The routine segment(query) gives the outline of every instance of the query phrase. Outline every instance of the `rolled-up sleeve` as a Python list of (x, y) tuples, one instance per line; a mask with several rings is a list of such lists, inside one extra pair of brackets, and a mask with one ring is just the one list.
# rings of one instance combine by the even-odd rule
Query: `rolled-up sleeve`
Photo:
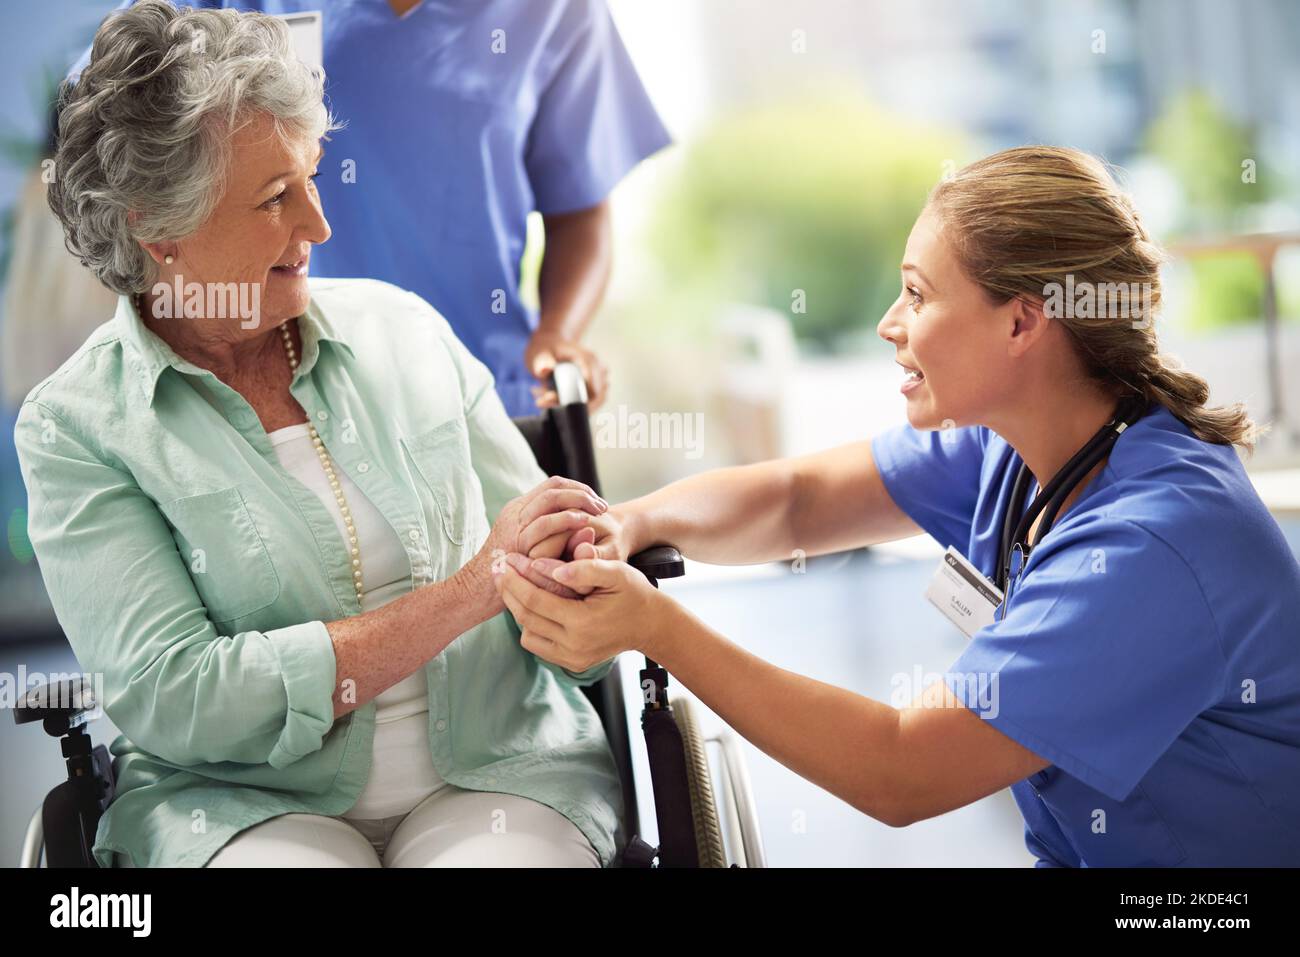
[(336, 684), (333, 642), (323, 621), (316, 620), (262, 633), (277, 658), (279, 672), (283, 680), (286, 715), (282, 730), (268, 757), (268, 763), (277, 768), (283, 767), (320, 748), (324, 736), (333, 724), (333, 695)]
[(179, 767), (226, 761), (284, 767), (317, 749), (332, 726), (336, 662), (330, 637), (323, 621), (311, 621), (275, 629), (220, 635), (212, 624), (161, 510), (127, 473), (52, 410), (31, 399), (20, 408), (14, 432), (20, 468), (28, 493), (28, 531), (54, 611), (83, 670), (103, 678), (105, 712), (135, 745)]

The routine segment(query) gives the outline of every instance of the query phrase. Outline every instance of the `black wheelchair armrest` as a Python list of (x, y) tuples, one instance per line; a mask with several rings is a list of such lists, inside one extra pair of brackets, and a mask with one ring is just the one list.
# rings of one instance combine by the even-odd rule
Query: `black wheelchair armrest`
[(643, 573), (652, 584), (657, 584), (658, 580), (685, 576), (684, 561), (679, 551), (671, 545), (658, 545), (629, 556), (628, 563)]
[(42, 721), (48, 734), (59, 737), (73, 729), (101, 716), (100, 704), (94, 694), (93, 687), (79, 674), (60, 681), (35, 685), (19, 698), (14, 707), (14, 722), (21, 724)]

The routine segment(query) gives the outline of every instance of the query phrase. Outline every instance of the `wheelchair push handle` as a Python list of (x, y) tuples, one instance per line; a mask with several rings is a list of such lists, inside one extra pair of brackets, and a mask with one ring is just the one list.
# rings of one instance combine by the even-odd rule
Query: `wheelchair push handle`
[[(579, 409), (569, 408), (575, 406), (585, 407), (588, 401), (588, 394), (581, 368), (570, 360), (557, 363), (547, 380), (558, 396), (558, 404), (567, 416), (576, 416), (582, 421), (574, 420), (568, 421), (568, 430), (583, 432), (587, 440), (576, 444), (574, 455), (584, 455), (591, 446), (585, 408)], [(629, 557), (628, 563), (643, 573), (651, 583), (657, 585), (658, 580), (684, 576), (685, 570), (683, 558), (674, 546), (660, 544)], [(589, 469), (580, 470), (591, 477), (595, 475), (594, 458)]]
[(580, 404), (585, 405), (588, 401), (588, 394), (584, 377), (580, 368), (575, 362), (564, 361), (556, 364), (548, 379), (558, 398), (558, 405), (565, 406)]

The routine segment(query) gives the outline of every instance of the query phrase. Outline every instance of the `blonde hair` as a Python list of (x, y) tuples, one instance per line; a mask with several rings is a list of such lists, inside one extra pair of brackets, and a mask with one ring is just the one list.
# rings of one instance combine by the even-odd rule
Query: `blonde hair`
[(1143, 322), (1135, 325), (1129, 318), (1076, 316), (1071, 308), (1051, 316), (1068, 330), (1089, 375), (1121, 397), (1136, 394), (1166, 406), (1198, 438), (1211, 443), (1240, 445), (1251, 452), (1262, 429), (1249, 418), (1243, 403), (1207, 409), (1209, 390), (1206, 381), (1159, 351), (1153, 320), (1161, 302), (1159, 268), (1167, 256), (1149, 237), (1132, 204), (1098, 159), (1082, 151), (1061, 147), (1029, 146), (1005, 150), (971, 164), (934, 187), (927, 204), (937, 213), (961, 266), (995, 304), (1018, 298), (1045, 304), (1055, 289), (1076, 288), (1092, 290), (1143, 289)]

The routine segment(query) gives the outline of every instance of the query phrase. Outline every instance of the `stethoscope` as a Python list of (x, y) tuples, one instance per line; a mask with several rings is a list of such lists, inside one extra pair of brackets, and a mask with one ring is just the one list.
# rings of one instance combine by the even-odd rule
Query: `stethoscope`
[[(1049, 531), (1064, 501), (1092, 469), (1106, 457), (1122, 432), (1141, 418), (1149, 403), (1143, 396), (1132, 396), (1121, 400), (1112, 419), (1105, 425), (1065, 464), (1039, 493), (1014, 529), (1012, 523), (1023, 507), (1033, 475), (1022, 460), (1003, 521), (999, 544), (995, 584), (1003, 592), (1002, 613), (1005, 618), (1013, 558), (1018, 552), (1021, 557), (1016, 574), (1025, 567), (1031, 551)], [(1031, 544), (1025, 540), (1029, 529), (1041, 511), (1043, 518)]]

